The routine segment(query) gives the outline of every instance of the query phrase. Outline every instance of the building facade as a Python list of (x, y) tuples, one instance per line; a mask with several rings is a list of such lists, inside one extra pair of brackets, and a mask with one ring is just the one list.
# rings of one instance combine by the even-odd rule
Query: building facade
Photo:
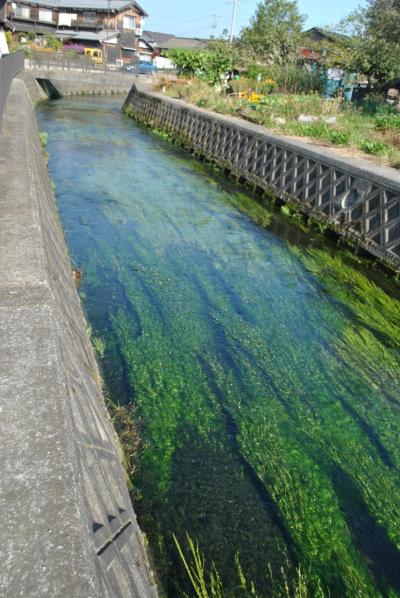
[(100, 55), (110, 63), (129, 63), (138, 60), (139, 40), (142, 34), (143, 19), (148, 15), (136, 1), (122, 0), (36, 0), (35, 2), (27, 0), (19, 0), (15, 2), (8, 2), (6, 11), (8, 20), (12, 23), (16, 36), (34, 36), (37, 41), (44, 40), (49, 37), (57, 38), (67, 45), (71, 44), (90, 49), (101, 49)]

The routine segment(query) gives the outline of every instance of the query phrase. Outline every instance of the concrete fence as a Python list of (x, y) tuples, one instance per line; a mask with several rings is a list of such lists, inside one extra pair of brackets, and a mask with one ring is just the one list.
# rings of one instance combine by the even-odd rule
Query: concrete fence
[(24, 67), (24, 54), (22, 50), (11, 54), (4, 55), (0, 57), (0, 132), (1, 130), (3, 114), (5, 109), (7, 101), (12, 80)]
[(400, 269), (400, 175), (396, 170), (377, 166), (365, 160), (342, 158), (327, 150), (272, 134), (262, 127), (233, 118), (215, 114), (147, 90), (135, 84), (132, 88), (125, 103), (139, 121), (165, 130), (194, 150), (264, 190), (270, 192), (286, 201), (296, 202), (303, 211), (313, 215), (317, 219), (329, 222), (342, 235), (352, 239), (375, 256), (384, 260), (396, 269)]

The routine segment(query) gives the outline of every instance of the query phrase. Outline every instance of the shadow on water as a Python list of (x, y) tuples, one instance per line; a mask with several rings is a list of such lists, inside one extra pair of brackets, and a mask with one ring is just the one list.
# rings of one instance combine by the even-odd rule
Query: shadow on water
[(379, 455), (384, 465), (388, 467), (393, 468), (395, 465), (388, 451), (384, 446), (381, 441), (378, 434), (374, 431), (370, 424), (352, 407), (348, 401), (341, 397), (339, 399), (344, 408), (347, 412), (355, 421), (361, 429), (366, 435), (371, 443), (374, 447)]
[[(266, 495), (258, 486), (250, 469), (237, 452), (233, 442), (228, 449), (223, 439), (223, 433), (217, 431), (206, 439), (201, 437), (194, 428), (180, 430), (184, 441), (174, 454), (172, 477), (173, 483), (168, 497), (169, 505), (169, 525), (174, 529), (182, 547), (186, 546), (186, 531), (199, 542), (199, 546), (206, 555), (207, 570), (214, 563), (223, 583), (224, 595), (230, 598), (243, 597), (239, 585), (239, 576), (234, 562), (238, 558), (248, 580), (257, 580), (258, 587), (263, 588), (263, 595), (269, 595), (269, 564), (275, 578), (281, 580), (281, 567), (289, 571), (291, 558), (284, 549), (285, 541), (278, 526), (270, 505), (266, 505)], [(178, 581), (171, 574), (168, 581), (170, 596), (182, 596), (185, 591), (191, 596), (187, 578), (182, 570), (176, 550), (171, 541), (171, 553), (173, 557), (171, 568), (178, 572)], [(241, 550), (238, 554), (236, 540), (239, 535), (241, 539)]]
[(224, 394), (219, 387), (207, 362), (202, 355), (198, 354), (197, 359), (203, 370), (206, 376), (211, 389), (214, 395), (218, 400), (222, 412), (224, 417), (226, 431), (229, 435), (230, 441), (234, 451), (237, 456), (250, 483), (256, 492), (265, 508), (268, 512), (280, 532), (286, 543), (290, 559), (295, 563), (295, 559), (291, 549), (292, 543), (290, 535), (281, 518), (274, 502), (267, 489), (248, 462), (243, 456), (237, 438), (239, 431), (234, 418), (226, 407)]
[(379, 525), (370, 512), (354, 480), (337, 466), (332, 466), (331, 477), (340, 503), (340, 507), (346, 520), (355, 544), (366, 559), (368, 567), (373, 574), (377, 584), (383, 596), (389, 596), (389, 588), (393, 588), (400, 596), (400, 553), (397, 547), (388, 537), (385, 529)]

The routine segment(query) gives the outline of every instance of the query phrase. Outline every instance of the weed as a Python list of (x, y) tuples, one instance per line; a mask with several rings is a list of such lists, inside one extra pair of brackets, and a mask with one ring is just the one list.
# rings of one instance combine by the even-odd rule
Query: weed
[(333, 129), (329, 131), (328, 136), (329, 140), (333, 143), (337, 145), (345, 145), (349, 143), (350, 137), (350, 132), (348, 131), (340, 131)]
[(40, 142), (42, 147), (45, 148), (48, 142), (48, 134), (45, 132), (39, 131), (39, 136)]
[(400, 129), (400, 114), (384, 113), (380, 113), (375, 116), (375, 125), (377, 129)]
[(99, 358), (104, 358), (106, 346), (105, 341), (102, 337), (92, 337), (92, 342), (94, 349)]
[(373, 155), (380, 155), (386, 153), (390, 149), (389, 145), (383, 142), (379, 141), (363, 141), (360, 145), (360, 147), (365, 153)]
[(138, 465), (140, 452), (143, 446), (140, 433), (140, 419), (137, 414), (136, 407), (131, 403), (128, 405), (121, 405), (113, 402), (107, 397), (107, 406), (112, 419), (113, 425), (119, 437), (124, 454), (125, 460), (124, 466), (129, 477), (132, 478), (137, 469)]

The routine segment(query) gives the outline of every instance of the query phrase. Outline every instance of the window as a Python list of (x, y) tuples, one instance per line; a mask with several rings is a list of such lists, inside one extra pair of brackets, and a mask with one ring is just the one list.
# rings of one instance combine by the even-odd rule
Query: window
[(52, 10), (44, 9), (39, 8), (39, 21), (53, 22), (52, 14)]
[(21, 5), (16, 5), (14, 13), (15, 18), (16, 17), (25, 18), (29, 19), (30, 17), (30, 7), (25, 6)]
[(71, 27), (73, 22), (77, 20), (77, 14), (69, 13), (59, 13), (59, 18), (58, 25), (61, 26), (66, 26)]
[(135, 17), (131, 16), (124, 16), (123, 21), (123, 28), (125, 29), (134, 30), (136, 27), (136, 21)]

